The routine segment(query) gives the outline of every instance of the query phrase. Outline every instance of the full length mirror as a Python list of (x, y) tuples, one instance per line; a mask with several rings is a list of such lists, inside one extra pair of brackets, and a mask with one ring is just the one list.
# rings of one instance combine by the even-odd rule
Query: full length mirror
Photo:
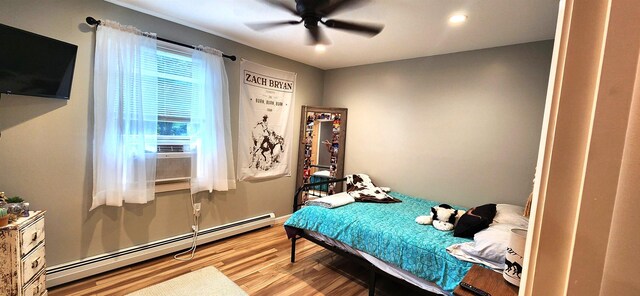
[[(343, 178), (344, 170), (344, 163), (347, 116), (347, 108), (334, 108), (302, 106), (302, 112), (300, 134), (300, 144), (298, 156), (298, 164), (296, 189), (305, 184), (328, 180), (332, 178)], [(303, 203), (308, 199), (333, 193), (341, 190), (341, 188), (334, 188), (334, 184), (325, 184), (304, 193), (299, 202)]]

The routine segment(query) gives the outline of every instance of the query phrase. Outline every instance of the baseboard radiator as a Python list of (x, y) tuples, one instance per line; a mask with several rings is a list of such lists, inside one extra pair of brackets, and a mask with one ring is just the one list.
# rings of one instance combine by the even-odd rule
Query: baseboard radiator
[[(108, 253), (50, 267), (47, 268), (46, 275), (46, 283), (47, 287), (51, 287), (118, 268), (153, 258), (172, 253), (189, 248), (192, 243), (192, 233), (185, 234), (173, 237)], [(273, 225), (275, 220), (275, 215), (272, 213), (267, 214), (198, 231), (198, 245), (218, 240), (253, 230)]]

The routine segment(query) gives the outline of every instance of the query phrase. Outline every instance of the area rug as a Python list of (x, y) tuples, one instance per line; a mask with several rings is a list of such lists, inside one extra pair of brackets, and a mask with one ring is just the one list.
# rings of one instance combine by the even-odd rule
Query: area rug
[(249, 295), (232, 281), (214, 267), (210, 266), (180, 276), (152, 286), (147, 287), (126, 295), (131, 296), (181, 296), (185, 295), (212, 296), (222, 295), (227, 296), (244, 296)]

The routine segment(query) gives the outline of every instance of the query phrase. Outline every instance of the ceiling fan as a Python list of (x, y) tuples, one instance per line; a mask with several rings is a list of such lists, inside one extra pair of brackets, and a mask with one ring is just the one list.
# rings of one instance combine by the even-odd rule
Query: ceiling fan
[(330, 15), (342, 10), (349, 8), (353, 8), (368, 1), (365, 0), (295, 0), (295, 8), (286, 3), (276, 0), (260, 0), (263, 2), (287, 11), (301, 18), (298, 20), (294, 20), (258, 23), (246, 23), (247, 26), (257, 31), (261, 31), (285, 25), (296, 25), (302, 23), (307, 28), (309, 35), (309, 45), (324, 44), (330, 44), (330, 40), (323, 33), (319, 23), (329, 28), (336, 29), (372, 37), (381, 32), (384, 26), (380, 24), (362, 23), (357, 22), (333, 19), (327, 19)]

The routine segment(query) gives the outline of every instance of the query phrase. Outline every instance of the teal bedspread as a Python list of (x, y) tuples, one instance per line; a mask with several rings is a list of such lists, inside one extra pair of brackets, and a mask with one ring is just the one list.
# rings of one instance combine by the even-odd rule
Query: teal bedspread
[(410, 272), (419, 277), (435, 283), (450, 293), (461, 281), (473, 264), (461, 261), (446, 253), (446, 247), (453, 244), (469, 242), (469, 239), (453, 237), (453, 231), (447, 232), (440, 231), (429, 225), (420, 225), (415, 222), (415, 218), (420, 215), (428, 215), (431, 207), (441, 203), (407, 196), (393, 191), (392, 196), (402, 200), (402, 203), (364, 203), (358, 202), (332, 209), (315, 206), (307, 206), (296, 212), (283, 225), (314, 231), (342, 242)]

